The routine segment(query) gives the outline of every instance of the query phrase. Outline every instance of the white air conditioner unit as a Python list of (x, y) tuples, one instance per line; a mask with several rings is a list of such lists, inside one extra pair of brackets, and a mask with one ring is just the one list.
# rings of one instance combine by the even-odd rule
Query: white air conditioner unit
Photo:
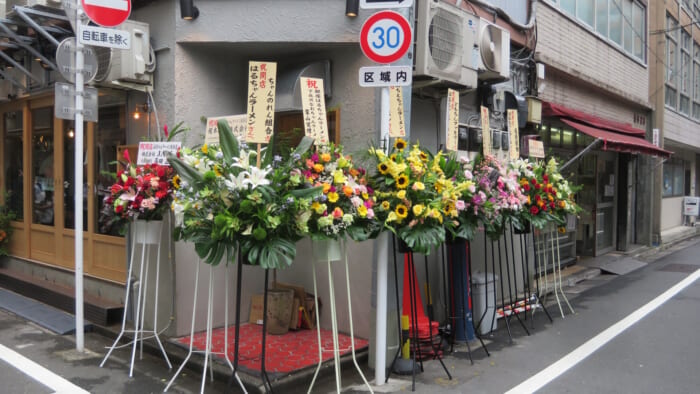
[(477, 83), (476, 65), (472, 59), (472, 53), (478, 28), (479, 18), (450, 4), (435, 0), (419, 0), (417, 4), (417, 16), (415, 34), (416, 44), (414, 77), (426, 76), (443, 81), (447, 81), (468, 87), (476, 87)]
[(508, 80), (510, 77), (510, 33), (504, 29), (483, 19), (480, 20), (478, 44), (479, 52), (479, 80)]
[(146, 23), (129, 20), (117, 27), (118, 30), (125, 30), (130, 32), (131, 40), (131, 48), (126, 50), (95, 47), (98, 59), (98, 71), (94, 81), (101, 84), (110, 84), (113, 82), (125, 82), (135, 84), (147, 85), (152, 83), (151, 77), (155, 66), (154, 59), (151, 58), (152, 54), (150, 43), (149, 25)]

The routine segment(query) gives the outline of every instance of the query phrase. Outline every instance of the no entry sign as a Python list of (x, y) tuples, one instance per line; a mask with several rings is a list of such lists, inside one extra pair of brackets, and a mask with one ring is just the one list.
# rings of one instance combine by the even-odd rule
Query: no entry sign
[(131, 9), (131, 0), (81, 0), (82, 6), (84, 11), (91, 21), (101, 26), (110, 27), (118, 26), (128, 19)]
[(371, 60), (377, 63), (385, 64), (394, 62), (406, 54), (412, 42), (412, 34), (410, 25), (404, 16), (394, 11), (380, 11), (369, 17), (363, 24), (360, 35), (360, 43), (363, 53)]

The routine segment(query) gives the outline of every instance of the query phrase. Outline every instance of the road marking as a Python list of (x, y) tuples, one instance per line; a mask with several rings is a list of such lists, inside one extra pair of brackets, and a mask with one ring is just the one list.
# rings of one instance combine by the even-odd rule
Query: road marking
[(538, 390), (573, 367), (630, 327), (639, 321), (697, 280), (700, 276), (700, 268), (693, 273), (654, 299), (591, 339), (551, 365), (507, 392), (505, 394), (511, 394), (532, 393)]
[(90, 394), (85, 390), (47, 369), (16, 352), (0, 344), (0, 358), (36, 381), (46, 386), (55, 391), (55, 394)]

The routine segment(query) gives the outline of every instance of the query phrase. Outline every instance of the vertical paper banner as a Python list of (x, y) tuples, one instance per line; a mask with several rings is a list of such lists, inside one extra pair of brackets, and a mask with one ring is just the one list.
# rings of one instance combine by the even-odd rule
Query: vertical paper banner
[(219, 137), (218, 124), (219, 120), (226, 120), (233, 134), (237, 139), (242, 140), (244, 139), (247, 123), (247, 114), (240, 114), (242, 115), (237, 115), (218, 117), (207, 118), (207, 122), (204, 142), (207, 144), (219, 144)]
[(455, 90), (448, 88), (447, 93), (446, 123), (446, 149), (450, 151), (458, 151), (459, 127), (459, 93)]
[(406, 136), (404, 112), (404, 107), (402, 87), (400, 86), (389, 86), (390, 93), (389, 136), (393, 138)]
[(300, 79), (305, 135), (314, 139), (314, 145), (324, 145), (329, 142), (328, 127), (326, 113), (324, 91), (323, 79), (302, 77)]
[(492, 146), (490, 128), (490, 124), (489, 111), (487, 107), (481, 106), (481, 116), (482, 136), (483, 152), (484, 156), (492, 154)]
[(247, 115), (247, 128), (245, 138), (246, 142), (251, 143), (268, 143), (274, 131), (275, 97), (276, 77), (276, 62), (257, 62), (251, 61), (249, 64), (249, 75)]
[(520, 157), (519, 142), (518, 113), (518, 111), (514, 109), (507, 110), (508, 124), (508, 128), (510, 136), (510, 140), (509, 155), (510, 160), (516, 160)]

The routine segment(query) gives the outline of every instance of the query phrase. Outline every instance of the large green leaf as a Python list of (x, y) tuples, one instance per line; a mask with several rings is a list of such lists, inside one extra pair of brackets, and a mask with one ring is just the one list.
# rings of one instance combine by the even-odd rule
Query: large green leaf
[(312, 198), (316, 196), (321, 194), (322, 190), (322, 189), (323, 188), (321, 186), (309, 188), (300, 189), (296, 189), (289, 192), (289, 194), (297, 198)]
[(443, 227), (431, 226), (418, 227), (410, 228), (405, 226), (398, 229), (397, 234), (408, 246), (412, 251), (423, 254), (428, 255), (431, 249), (440, 245), (445, 242), (445, 231)]
[(230, 163), (234, 157), (239, 157), (239, 147), (238, 142), (226, 120), (222, 119), (218, 121), (219, 141), (225, 161)]
[(193, 185), (203, 180), (203, 176), (198, 171), (191, 167), (181, 160), (174, 155), (168, 153), (167, 159), (170, 164), (180, 177), (191, 185)]
[(302, 155), (309, 150), (313, 143), (313, 138), (306, 136), (304, 136), (296, 148), (293, 152), (293, 153), (297, 154)]
[(267, 146), (262, 154), (261, 163), (261, 167), (265, 167), (272, 164), (275, 154), (276, 146), (276, 140), (273, 134), (268, 142)]

